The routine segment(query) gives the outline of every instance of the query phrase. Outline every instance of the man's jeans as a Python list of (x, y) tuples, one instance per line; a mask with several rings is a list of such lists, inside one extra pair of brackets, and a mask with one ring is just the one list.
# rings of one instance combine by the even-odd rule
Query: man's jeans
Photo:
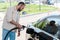
[[(15, 35), (16, 37), (15, 32), (10, 32), (6, 39), (7, 40), (8, 40), (8, 38), (11, 40), (15, 40)], [(6, 35), (9, 30), (3, 29), (2, 38), (2, 40), (4, 40), (4, 39)]]

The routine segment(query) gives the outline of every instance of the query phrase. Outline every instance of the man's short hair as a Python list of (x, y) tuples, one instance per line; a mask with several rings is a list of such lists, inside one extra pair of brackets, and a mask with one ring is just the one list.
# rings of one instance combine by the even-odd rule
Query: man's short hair
[(51, 21), (50, 22), (51, 25), (55, 24), (55, 21), (53, 20)]
[(19, 2), (18, 5), (23, 4), (21, 5), (25, 5), (25, 3), (23, 2)]

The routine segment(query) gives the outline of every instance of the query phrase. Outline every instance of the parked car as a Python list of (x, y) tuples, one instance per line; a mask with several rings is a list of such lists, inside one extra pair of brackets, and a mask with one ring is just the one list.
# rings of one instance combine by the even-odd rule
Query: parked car
[[(38, 21), (35, 22), (33, 22), (29, 24), (28, 25), (27, 27), (31, 28), (31, 29), (27, 29), (27, 30), (30, 30), (29, 32), (26, 33), (31, 33), (31, 31), (33, 32), (34, 31), (34, 33), (31, 34), (31, 35), (35, 33), (35, 34), (39, 34), (39, 35), (41, 34), (41, 35), (44, 35), (42, 37), (45, 35), (46, 37), (50, 38), (50, 40), (59, 40), (58, 35), (59, 34), (58, 31), (60, 31), (60, 15), (52, 15), (52, 16), (44, 17), (45, 18), (39, 19)], [(53, 35), (45, 31), (45, 30), (42, 29), (47, 25), (47, 23), (49, 23), (51, 20), (54, 20), (56, 23), (55, 23), (58, 29), (57, 33), (55, 35)], [(49, 39), (45, 38), (46, 39), (49, 40)], [(31, 29), (33, 29), (31, 30)], [(35, 36), (36, 37), (36, 36)]]

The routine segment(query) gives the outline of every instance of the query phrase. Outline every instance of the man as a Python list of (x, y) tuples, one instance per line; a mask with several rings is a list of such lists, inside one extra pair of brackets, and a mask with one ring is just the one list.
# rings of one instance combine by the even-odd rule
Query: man
[(51, 20), (53, 21), (49, 21), (51, 22), (45, 26), (47, 27), (44, 28), (45, 31), (53, 35), (55, 35), (57, 33), (58, 29), (56, 25), (54, 20)]
[[(15, 27), (22, 28), (22, 27), (19, 23), (19, 19), (20, 17), (19, 12), (23, 10), (25, 6), (25, 3), (23, 2), (19, 2), (18, 5), (17, 5), (14, 7), (12, 7), (8, 8), (8, 9), (4, 18), (3, 24), (2, 28), (3, 27), (2, 40), (4, 40), (4, 38), (9, 30), (10, 30)], [(11, 32), (10, 33), (7, 37), (6, 40), (8, 40), (9, 37), (10, 39), (11, 40), (15, 40), (15, 34), (16, 30), (15, 30)], [(20, 31), (18, 29), (18, 36), (20, 36)]]

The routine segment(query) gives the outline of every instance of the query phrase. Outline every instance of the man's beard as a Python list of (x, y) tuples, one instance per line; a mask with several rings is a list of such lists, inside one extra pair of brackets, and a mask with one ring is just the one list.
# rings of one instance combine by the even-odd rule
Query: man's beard
[(22, 10), (20, 9), (16, 10), (19, 12)]

